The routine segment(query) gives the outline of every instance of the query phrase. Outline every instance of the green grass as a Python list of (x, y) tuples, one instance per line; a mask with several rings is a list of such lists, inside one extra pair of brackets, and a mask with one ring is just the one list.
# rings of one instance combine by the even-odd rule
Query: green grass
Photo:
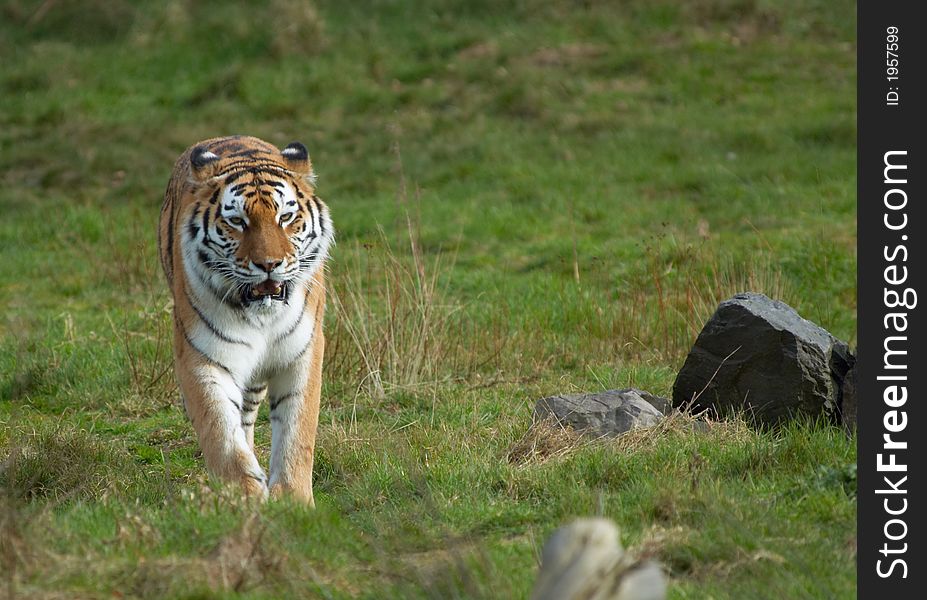
[[(0, 484), (0, 587), (11, 597), (269, 598), (526, 597), (545, 536), (572, 517), (601, 514), (618, 522), (624, 543), (663, 562), (673, 598), (837, 598), (855, 594), (855, 442), (825, 423), (805, 422), (761, 434), (734, 420), (699, 433), (680, 418), (655, 431), (612, 442), (581, 443), (567, 435), (530, 429), (533, 400), (558, 392), (630, 386), (667, 396), (687, 350), (719, 301), (747, 288), (777, 297), (855, 345), (855, 10), (849, 2), (737, 0), (590, 2), (316, 2), (307, 13), (289, 0), (260, 3), (6, 0), (0, 4)], [(299, 138), (309, 147), (339, 234), (330, 267), (332, 283), (314, 512), (281, 500), (256, 507), (210, 485), (170, 373), (169, 296), (156, 262), (156, 219), (173, 160), (192, 141), (229, 133), (253, 134), (282, 145)], [(265, 462), (271, 432), (265, 417), (255, 431)]]

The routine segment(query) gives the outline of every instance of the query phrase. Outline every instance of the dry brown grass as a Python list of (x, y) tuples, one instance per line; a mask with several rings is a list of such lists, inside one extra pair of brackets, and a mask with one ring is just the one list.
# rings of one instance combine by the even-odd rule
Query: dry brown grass
[(141, 558), (133, 565), (128, 566), (122, 577), (133, 593), (141, 597), (171, 597), (179, 590), (204, 590), (234, 592), (242, 592), (260, 587), (267, 582), (277, 579), (283, 571), (286, 563), (286, 553), (274, 545), (267, 534), (268, 523), (256, 511), (244, 518), (240, 526), (222, 538), (206, 556), (179, 558), (175, 557)]
[(650, 526), (643, 534), (636, 547), (637, 554), (643, 559), (650, 559), (659, 560), (668, 548), (688, 544), (693, 535), (693, 530), (681, 525), (667, 525), (657, 523)]
[(564, 425), (551, 416), (543, 420), (533, 422), (524, 433), (507, 451), (505, 457), (508, 463), (518, 466), (542, 464), (550, 460), (566, 457), (591, 444), (601, 444), (620, 454), (646, 453), (663, 444), (668, 437), (677, 436), (681, 438), (691, 437), (693, 431), (706, 436), (720, 444), (742, 443), (758, 434), (749, 427), (747, 420), (740, 416), (719, 422), (685, 412), (673, 411), (654, 426), (633, 429), (615, 437), (591, 437)]
[(111, 489), (132, 484), (131, 479), (117, 481), (109, 470), (114, 467), (120, 471), (128, 464), (128, 458), (119, 444), (106, 444), (86, 430), (65, 425), (37, 430), (28, 423), (16, 428), (12, 433), (10, 441), (0, 446), (0, 453), (6, 457), (0, 469), (0, 488), (12, 498), (27, 501), (41, 499), (52, 504), (63, 503), (79, 498), (99, 498)]
[(123, 348), (133, 395), (120, 403), (119, 411), (143, 414), (151, 410), (152, 404), (161, 406), (177, 403), (178, 397), (176, 381), (173, 372), (173, 356), (172, 333), (170, 317), (172, 309), (170, 303), (156, 304), (159, 298), (152, 296), (148, 305), (138, 309), (135, 315), (135, 322), (130, 324), (126, 316), (120, 325), (110, 322), (114, 339), (119, 339)]
[(340, 277), (331, 290), (330, 297), (336, 316), (331, 334), (335, 369), (357, 381), (359, 387), (366, 387), (370, 396), (381, 399), (387, 387), (411, 387), (435, 376), (435, 361), (426, 360), (429, 356), (446, 354), (447, 327), (454, 308), (438, 312), (446, 305), (438, 305), (437, 269), (432, 270), (433, 276), (425, 276), (425, 267), (419, 254), (413, 254), (409, 261), (394, 254), (381, 228), (379, 247), (374, 251), (369, 246), (365, 257), (359, 246), (354, 254), (354, 262), (339, 269)]
[(238, 591), (258, 584), (265, 579), (273, 576), (281, 571), (287, 556), (279, 551), (271, 551), (265, 541), (268, 525), (256, 512), (246, 518), (238, 530), (224, 537), (205, 560), (205, 571), (213, 589), (222, 589)]
[(722, 259), (707, 247), (687, 247), (660, 251), (648, 250), (649, 284), (636, 285), (627, 296), (610, 303), (611, 310), (600, 314), (598, 323), (587, 324), (591, 332), (607, 332), (602, 341), (614, 346), (611, 350), (630, 360), (655, 360), (671, 364), (681, 364), (702, 328), (721, 302), (739, 293), (754, 291), (793, 304), (797, 299), (782, 275), (780, 268), (767, 259), (738, 261)]
[(337, 266), (335, 280), (329, 291), (330, 304), (335, 315), (328, 332), (327, 365), (336, 380), (353, 386), (355, 394), (362, 392), (377, 400), (396, 390), (422, 391), (453, 379), (466, 376), (493, 354), (489, 347), (503, 343), (500, 338), (479, 334), (463, 313), (463, 305), (448, 294), (446, 273), (454, 259), (439, 254), (429, 260), (423, 255), (414, 226), (408, 221), (409, 252), (405, 254), (393, 249), (381, 227), (377, 245), (357, 246), (355, 252), (347, 253), (346, 263)]
[(724, 420), (713, 420), (704, 415), (695, 415), (691, 413), (674, 411), (651, 427), (635, 429), (613, 438), (609, 438), (604, 441), (616, 452), (627, 454), (648, 452), (656, 448), (668, 438), (691, 438), (693, 434), (706, 436), (719, 445), (742, 444), (757, 436), (757, 432), (750, 427), (747, 420), (740, 415)]
[(506, 454), (506, 460), (511, 464), (518, 466), (535, 465), (542, 464), (550, 460), (566, 457), (590, 443), (590, 439), (584, 437), (579, 433), (557, 421), (555, 417), (551, 416), (545, 419), (533, 422), (521, 437), (511, 446)]
[[(155, 242), (136, 220), (131, 224), (133, 243), (127, 251), (116, 235), (117, 227), (107, 227), (103, 242), (113, 260), (101, 261), (99, 272), (102, 286), (110, 286), (122, 292), (122, 301), (135, 300), (121, 312), (121, 320), (117, 323), (107, 314), (112, 340), (117, 340), (123, 351), (132, 393), (129, 398), (121, 399), (116, 411), (134, 416), (145, 414), (151, 410), (152, 405), (161, 406), (176, 402), (178, 397), (176, 381), (173, 374), (173, 356), (171, 315), (172, 303), (160, 265), (154, 258), (157, 254)], [(89, 256), (94, 254), (91, 244), (80, 242)], [(73, 333), (70, 341), (75, 341)]]

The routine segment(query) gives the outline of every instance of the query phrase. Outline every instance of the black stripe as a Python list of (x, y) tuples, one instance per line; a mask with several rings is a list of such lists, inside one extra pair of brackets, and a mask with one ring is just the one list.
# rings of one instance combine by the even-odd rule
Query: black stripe
[(274, 344), (277, 344), (294, 333), (300, 325), (306, 313), (306, 306), (308, 291), (304, 290), (302, 306), (299, 317), (293, 325), (284, 333), (279, 336), (274, 340)]
[(265, 205), (268, 209), (272, 211), (277, 211), (278, 207), (275, 201), (270, 197), (266, 195), (261, 195), (257, 201)]
[(196, 211), (191, 215), (187, 225), (188, 232), (194, 241), (198, 241), (199, 232), (202, 232), (204, 240), (208, 242), (207, 224), (208, 218), (208, 209), (204, 208), (202, 212), (202, 224), (197, 224), (200, 220), (200, 213)]
[[(236, 293), (227, 294), (219, 289), (197, 269), (194, 269), (194, 274), (202, 285), (204, 285), (217, 301), (220, 301), (229, 307), (240, 311), (243, 307), (240, 294)], [(208, 264), (209, 258), (202, 250), (198, 250), (197, 254), (199, 259), (204, 262), (204, 269), (209, 270)]]
[(193, 309), (197, 315), (203, 322), (206, 326), (216, 337), (225, 342), (233, 344), (243, 345), (249, 348), (252, 348), (251, 344), (245, 341), (231, 338), (220, 332), (214, 324), (204, 315), (190, 296), (187, 290), (184, 289), (185, 296)]
[(256, 419), (249, 421), (244, 420), (244, 417), (241, 421), (241, 425), (245, 427), (249, 427), (254, 425), (256, 423)]
[(249, 159), (233, 161), (223, 165), (223, 169), (218, 176), (223, 176), (227, 177), (234, 176), (233, 182), (245, 174), (253, 174), (273, 172), (286, 172), (286, 168), (270, 160), (260, 160)]
[[(195, 273), (202, 284), (207, 287), (209, 291), (216, 299), (220, 299), (224, 296), (219, 289), (214, 286), (211, 281), (204, 278), (200, 273), (195, 271)], [(206, 256), (204, 252), (198, 250), (198, 257), (202, 260), (208, 260), (208, 256)]]
[[(217, 254), (222, 254), (216, 250), (218, 249), (224, 249), (220, 241), (218, 242), (210, 237), (210, 230), (208, 226), (209, 214), (208, 209), (205, 209), (203, 215), (204, 240), (202, 240), (202, 244), (217, 251)], [(220, 210), (219, 206), (216, 206), (213, 217), (214, 219), (218, 219)], [(218, 233), (219, 237), (224, 239), (220, 231)]]
[(249, 393), (256, 394), (260, 393), (266, 390), (267, 386), (267, 384), (256, 387), (252, 387), (246, 388), (246, 390), (245, 391)]
[(271, 157), (261, 157), (259, 158), (249, 158), (230, 161), (222, 166), (222, 172), (217, 176), (223, 176), (234, 170), (240, 171), (263, 172), (267, 172), (271, 170), (284, 171), (288, 171), (286, 167), (276, 162)]
[(318, 212), (318, 227), (320, 235), (324, 236), (326, 232), (322, 211), (321, 204), (321, 200), (317, 196), (313, 195), (311, 199), (314, 207)]
[(301, 351), (292, 359), (291, 364), (296, 362), (300, 360), (305, 354), (313, 342), (315, 333), (314, 330), (312, 335), (307, 343)]
[(227, 175), (225, 181), (224, 179), (224, 184), (227, 186), (235, 182), (243, 176), (248, 174), (248, 170), (243, 170), (241, 171), (237, 171)]
[(250, 478), (254, 479), (262, 483), (263, 485), (265, 482), (265, 478), (250, 473), (246, 473), (245, 475)]
[(228, 399), (231, 404), (241, 413), (242, 411), (242, 406), (233, 399), (230, 396)]
[(211, 260), (205, 251), (201, 250), (197, 250), (197, 256), (200, 261), (207, 269)]
[(206, 237), (208, 237), (209, 225), (209, 212), (208, 208), (204, 208), (202, 216), (202, 228)]
[(314, 200), (314, 196), (306, 201), (306, 209), (310, 216), (309, 220), (313, 231), (318, 229), (317, 222), (318, 220), (320, 223), (320, 215), (318, 211), (318, 207)]
[(242, 402), (243, 407), (245, 407), (249, 413), (259, 407), (263, 400), (251, 400), (244, 398)]
[(228, 367), (214, 359), (196, 345), (192, 340), (182, 322), (177, 316), (175, 311), (174, 319), (181, 330), (183, 336), (187, 343), (211, 365), (221, 369), (227, 373), (232, 379), (234, 382), (234, 376)]
[(275, 411), (278, 406), (282, 403), (297, 397), (299, 394), (299, 392), (291, 392), (280, 397), (275, 400), (271, 400), (270, 405), (270, 410), (271, 412)]
[(169, 209), (167, 238), (166, 243), (166, 251), (167, 257), (166, 266), (166, 270), (168, 274), (168, 279), (172, 281), (173, 273), (173, 239), (175, 218), (173, 208), (173, 198), (169, 198), (167, 211)]
[(206, 287), (207, 286), (214, 297), (230, 308), (236, 310), (241, 311), (244, 307), (241, 298), (240, 292), (230, 293), (226, 294), (217, 288), (209, 281), (204, 280), (200, 277)]
[(219, 194), (221, 190), (221, 187), (217, 187), (212, 194), (209, 199), (209, 204), (212, 205), (216, 204), (218, 199)]
[(217, 154), (224, 154), (229, 151), (236, 151), (245, 147), (240, 141), (242, 137), (241, 135), (231, 135), (220, 138), (212, 145), (210, 146), (210, 150)]
[(227, 177), (224, 181), (225, 185), (231, 184), (247, 174), (251, 174), (256, 175), (260, 173), (270, 174), (279, 177), (283, 177), (289, 174), (290, 171), (279, 165), (272, 163), (256, 163), (250, 166), (240, 166), (247, 164), (252, 161), (241, 161), (227, 166), (217, 177)]
[(318, 257), (318, 253), (314, 251), (306, 255), (300, 257), (299, 260), (301, 266), (305, 266), (310, 265), (314, 263)]
[(211, 249), (219, 255), (222, 256), (223, 252), (220, 251), (227, 249), (222, 243), (209, 238), (208, 233), (206, 233), (202, 242), (203, 246), (207, 247)]
[(263, 150), (252, 148), (244, 148), (231, 153), (226, 155), (226, 158), (236, 157), (241, 156), (252, 157), (257, 154), (262, 153), (267, 153)]

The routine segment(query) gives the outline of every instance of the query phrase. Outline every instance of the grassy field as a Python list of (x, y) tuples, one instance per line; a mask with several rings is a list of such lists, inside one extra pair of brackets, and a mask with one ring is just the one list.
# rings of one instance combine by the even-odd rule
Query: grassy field
[[(688, 349), (719, 300), (749, 288), (781, 299), (855, 346), (855, 5), (821, 0), (438, 1), (296, 2), (2, 0), (0, 9), (0, 596), (11, 598), (519, 598), (529, 594), (545, 536), (575, 516), (604, 515), (619, 523), (623, 542), (666, 566), (672, 598), (846, 598), (855, 596), (855, 442), (827, 424), (806, 422), (762, 434), (732, 420), (695, 433), (686, 416), (612, 442), (579, 440), (568, 433), (530, 426), (533, 402), (554, 393), (634, 386), (667, 396)], [(156, 261), (156, 226), (162, 196), (175, 156), (196, 140), (229, 133), (253, 134), (281, 145), (299, 138), (309, 147), (339, 234), (334, 254), (314, 512), (281, 500), (255, 507), (209, 483), (171, 374), (169, 296)], [(271, 433), (264, 415), (255, 439), (266, 464)]]

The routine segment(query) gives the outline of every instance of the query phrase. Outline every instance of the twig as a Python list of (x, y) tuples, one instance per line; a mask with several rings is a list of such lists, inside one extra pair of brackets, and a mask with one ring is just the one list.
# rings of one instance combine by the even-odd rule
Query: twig
[(687, 411), (692, 407), (699, 398), (707, 389), (711, 384), (718, 373), (727, 360), (743, 347), (739, 346), (723, 359), (705, 385), (699, 392), (695, 394), (691, 400), (685, 405), (684, 409)]

